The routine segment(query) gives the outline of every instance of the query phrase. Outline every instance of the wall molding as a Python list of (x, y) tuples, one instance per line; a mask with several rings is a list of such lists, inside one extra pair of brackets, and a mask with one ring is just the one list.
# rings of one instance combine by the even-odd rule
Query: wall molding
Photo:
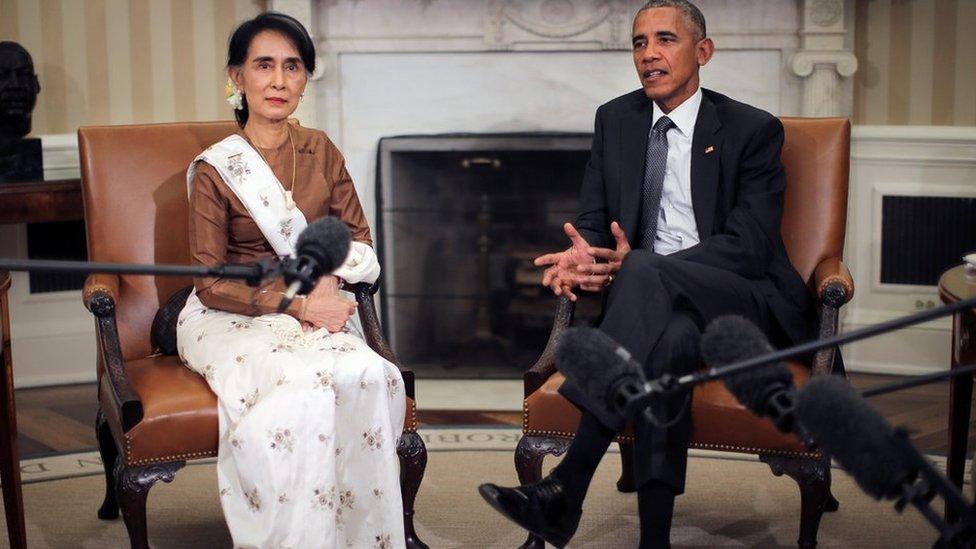
[(38, 136), (42, 142), (42, 152), (44, 176), (46, 180), (70, 179), (80, 177), (80, 161), (76, 134), (47, 134)]
[(976, 166), (976, 127), (936, 126), (854, 126), (852, 130), (852, 160), (862, 162), (876, 162), (936, 166), (950, 164), (965, 166)]
[[(842, 331), (849, 331), (942, 305), (935, 284), (927, 286), (880, 284), (880, 239), (882, 197), (886, 195), (976, 197), (976, 128), (948, 126), (854, 126), (852, 133), (851, 179), (848, 206), (848, 225), (845, 257), (852, 271), (857, 289), (853, 301), (845, 309), (842, 319)], [(845, 361), (851, 371), (898, 374), (921, 373), (947, 369), (951, 328), (950, 318), (943, 318), (901, 330), (894, 334), (851, 344)]]

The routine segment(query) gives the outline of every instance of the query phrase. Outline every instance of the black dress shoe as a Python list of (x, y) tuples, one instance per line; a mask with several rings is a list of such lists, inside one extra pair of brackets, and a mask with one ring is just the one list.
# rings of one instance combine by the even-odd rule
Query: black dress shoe
[(560, 482), (549, 475), (538, 483), (511, 488), (506, 488), (488, 483), (479, 486), (479, 493), (491, 506), (518, 525), (553, 545), (560, 548), (564, 547), (573, 536), (577, 528), (581, 514), (580, 506), (571, 506)]

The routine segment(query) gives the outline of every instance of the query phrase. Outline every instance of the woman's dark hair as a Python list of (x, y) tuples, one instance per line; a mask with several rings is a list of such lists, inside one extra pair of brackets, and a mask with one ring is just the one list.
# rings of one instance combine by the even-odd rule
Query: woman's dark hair
[[(231, 36), (228, 45), (228, 68), (240, 68), (245, 63), (250, 45), (254, 37), (259, 33), (266, 30), (279, 32), (290, 40), (298, 51), (307, 74), (311, 75), (315, 69), (315, 46), (305, 27), (296, 19), (283, 13), (268, 11), (240, 24)], [(236, 119), (240, 127), (244, 127), (248, 119), (249, 114), (246, 98), (242, 98), (242, 109), (234, 111)]]

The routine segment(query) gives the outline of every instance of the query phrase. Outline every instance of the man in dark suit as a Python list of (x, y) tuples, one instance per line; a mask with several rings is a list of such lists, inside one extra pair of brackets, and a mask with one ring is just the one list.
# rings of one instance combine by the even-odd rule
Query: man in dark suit
[[(780, 159), (783, 125), (770, 114), (699, 86), (699, 69), (711, 59), (715, 47), (706, 35), (703, 14), (687, 0), (652, 0), (637, 12), (633, 27), (633, 58), (643, 88), (613, 100), (598, 108), (591, 154), (581, 189), (580, 212), (575, 225), (566, 224), (565, 231), (572, 244), (568, 250), (539, 257), (535, 264), (548, 266), (542, 283), (575, 301), (577, 289), (608, 292), (601, 329), (629, 350), (650, 380), (664, 373), (681, 374), (700, 366), (698, 339), (706, 323), (719, 315), (740, 314), (760, 326), (778, 346), (806, 340), (815, 333), (814, 308), (804, 284), (789, 261), (780, 234), (785, 179)], [(513, 488), (482, 485), (481, 494), (500, 512), (558, 547), (566, 544), (575, 531), (588, 484), (599, 462), (622, 423), (586, 406), (585, 392), (565, 383), (560, 391), (584, 411), (575, 439), (561, 463), (541, 483)], [(674, 497), (683, 491), (690, 425), (685, 397), (653, 404), (658, 418), (678, 418), (672, 426), (656, 426), (641, 420), (635, 426), (635, 471), (641, 527), (641, 547), (668, 547)]]

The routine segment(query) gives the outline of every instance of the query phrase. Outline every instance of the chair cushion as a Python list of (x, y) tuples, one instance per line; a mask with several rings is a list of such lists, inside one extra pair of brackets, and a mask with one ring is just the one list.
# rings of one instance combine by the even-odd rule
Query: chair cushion
[[(122, 451), (127, 465), (138, 465), (209, 457), (217, 455), (218, 433), (217, 399), (203, 378), (183, 365), (177, 356), (157, 356), (126, 362), (126, 370), (131, 384), (143, 403), (143, 419), (123, 436), (117, 417), (106, 414), (117, 441), (124, 445)], [(404, 429), (411, 432), (416, 429), (415, 400), (408, 398)], [(112, 408), (107, 376), (101, 376), (100, 399), (104, 411)]]
[[(696, 387), (693, 394), (691, 447), (748, 453), (761, 453), (811, 457), (818, 455), (807, 450), (795, 436), (781, 434), (768, 419), (762, 418), (745, 409), (727, 389), (721, 381), (711, 381)], [(563, 375), (557, 372), (541, 387), (525, 399), (523, 405), (523, 429), (525, 435), (570, 438), (574, 436), (581, 415), (578, 409), (557, 392), (564, 379)], [(799, 363), (791, 362), (790, 367), (793, 373), (795, 383), (799, 388), (810, 378), (809, 369)], [(621, 442), (633, 442), (633, 428), (629, 426), (617, 439)]]

